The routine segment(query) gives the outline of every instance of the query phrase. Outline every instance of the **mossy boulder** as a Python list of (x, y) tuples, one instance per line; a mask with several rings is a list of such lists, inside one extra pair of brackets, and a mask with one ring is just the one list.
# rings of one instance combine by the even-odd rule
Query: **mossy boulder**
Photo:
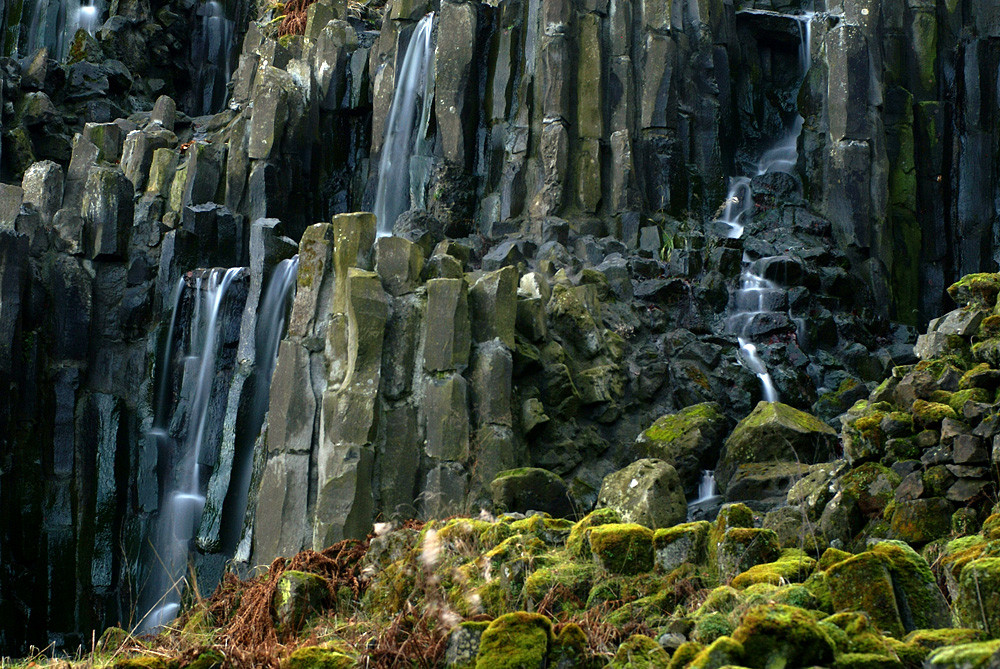
[(894, 491), (901, 481), (900, 476), (892, 470), (878, 463), (868, 462), (853, 469), (840, 479), (840, 485), (845, 495), (849, 495), (856, 500), (858, 508), (864, 516), (871, 517), (880, 516), (894, 496)]
[(761, 401), (751, 413), (738, 424), (725, 443), (715, 476), (720, 488), (725, 490), (734, 471), (741, 463), (787, 461), (810, 464), (831, 459), (838, 441), (837, 433), (831, 427), (814, 416), (784, 404)]
[(921, 399), (916, 399), (913, 403), (911, 410), (913, 416), (916, 421), (925, 428), (931, 426), (938, 425), (946, 418), (957, 419), (958, 415), (952, 407), (945, 403), (933, 402)]
[(991, 309), (996, 305), (998, 292), (1000, 294), (1000, 274), (990, 273), (973, 273), (965, 276), (947, 288), (948, 295), (961, 307), (971, 306), (984, 309)]
[(952, 504), (942, 497), (934, 497), (923, 499), (909, 500), (895, 503), (891, 518), (891, 530), (895, 537), (911, 544), (922, 545), (948, 535), (951, 529)]
[(780, 666), (829, 666), (834, 658), (834, 646), (811, 615), (806, 610), (784, 605), (765, 605), (750, 609), (743, 617), (732, 638), (743, 645), (744, 663), (749, 667), (762, 669)]
[(590, 550), (595, 559), (601, 567), (612, 573), (628, 575), (633, 575), (653, 570), (653, 532), (649, 528), (633, 523), (600, 525), (591, 529), (589, 535)]
[(728, 615), (720, 612), (713, 612), (701, 615), (696, 618), (694, 628), (691, 633), (691, 638), (696, 641), (703, 644), (710, 644), (721, 637), (731, 635), (734, 630), (734, 626), (730, 621)]
[(454, 628), (449, 635), (445, 655), (445, 666), (451, 669), (471, 669), (475, 667), (482, 635), (490, 623), (466, 621), (461, 623)]
[(622, 522), (622, 517), (615, 509), (603, 508), (592, 512), (573, 525), (566, 541), (566, 548), (573, 557), (588, 559), (590, 555), (588, 536), (590, 529), (597, 526)]
[(656, 567), (667, 574), (686, 563), (693, 564), (703, 564), (707, 558), (707, 546), (708, 536), (711, 529), (711, 524), (705, 521), (699, 521), (656, 530), (653, 539)]
[(667, 666), (668, 669), (685, 669), (703, 649), (703, 645), (693, 641), (688, 641), (679, 646), (670, 658), (670, 662)]
[(703, 470), (713, 467), (720, 451), (727, 421), (718, 403), (708, 402), (687, 407), (676, 413), (664, 415), (657, 420), (636, 439), (637, 451), (645, 457), (659, 459), (670, 463), (677, 471), (687, 495), (692, 496), (697, 492)]
[(804, 581), (814, 571), (816, 560), (798, 552), (791, 552), (774, 562), (756, 565), (737, 575), (732, 582), (734, 588), (743, 588), (760, 583), (779, 585), (786, 583), (798, 583)]
[(587, 666), (587, 654), (588, 638), (580, 626), (575, 623), (568, 623), (562, 627), (559, 633), (555, 636), (550, 644), (547, 666), (553, 669), (572, 669), (576, 667)]
[(837, 656), (833, 665), (834, 669), (903, 669), (903, 663), (896, 657), (883, 654), (873, 653), (845, 653)]
[(530, 511), (542, 511), (557, 517), (565, 517), (571, 515), (573, 510), (567, 488), (562, 479), (553, 472), (540, 468), (521, 468), (500, 472), (489, 485), (495, 507), (505, 511), (523, 513)]
[(320, 646), (310, 646), (294, 650), (282, 665), (282, 669), (350, 669), (356, 666), (356, 662), (354, 658), (340, 651)]
[(322, 609), (330, 594), (328, 583), (323, 577), (302, 571), (288, 570), (279, 577), (272, 602), (273, 617), (279, 630), (294, 632), (299, 631), (309, 617)]
[(976, 642), (985, 640), (985, 633), (979, 630), (964, 628), (944, 628), (928, 630), (916, 630), (907, 635), (904, 640), (907, 643), (924, 649), (928, 655), (931, 651), (942, 647)]
[(887, 541), (878, 544), (870, 550), (838, 562), (826, 570), (832, 603), (836, 611), (859, 611), (865, 613), (880, 630), (901, 640), (905, 633), (917, 629), (941, 628), (950, 625), (950, 616), (946, 602), (925, 560), (904, 542)]
[(1000, 639), (987, 641), (943, 647), (934, 651), (929, 655), (924, 663), (925, 669), (994, 669), (1000, 665)]
[(523, 612), (516, 612), (503, 615), (493, 620), (482, 634), (475, 669), (542, 669), (545, 665), (552, 634), (551, 623), (548, 618), (539, 614)]
[(954, 602), (956, 617), (960, 624), (972, 629), (982, 630), (993, 635), (1000, 635), (1000, 557), (987, 557), (971, 561), (962, 568), (958, 580), (958, 594)]
[(643, 635), (633, 635), (620, 645), (617, 652), (611, 662), (607, 665), (608, 669), (654, 669), (667, 666), (670, 660), (670, 656), (655, 640)]
[(728, 636), (721, 636), (699, 652), (688, 665), (688, 669), (717, 669), (738, 665), (743, 659), (744, 651), (743, 644)]
[(624, 522), (641, 524), (653, 529), (671, 527), (685, 521), (687, 517), (687, 503), (682, 485), (675, 469), (667, 462), (648, 458), (636, 461), (627, 467), (605, 477), (598, 498), (598, 506), (617, 510)]
[(727, 581), (754, 566), (776, 561), (780, 557), (781, 550), (777, 535), (774, 531), (757, 528), (730, 528), (726, 532), (717, 548), (716, 559), (720, 579)]
[(597, 567), (590, 562), (580, 562), (569, 560), (562, 560), (553, 565), (539, 568), (526, 578), (524, 585), (524, 594), (536, 603), (540, 602), (554, 589), (560, 593), (560, 599), (565, 599), (568, 595), (577, 598), (581, 603), (585, 602), (593, 584)]

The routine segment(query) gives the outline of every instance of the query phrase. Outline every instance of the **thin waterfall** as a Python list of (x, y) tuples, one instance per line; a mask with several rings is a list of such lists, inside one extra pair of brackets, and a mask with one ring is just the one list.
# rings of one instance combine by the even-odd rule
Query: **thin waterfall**
[(408, 45), (400, 68), (396, 74), (394, 94), (386, 124), (378, 175), (378, 182), (374, 207), (379, 236), (390, 236), (397, 218), (410, 208), (411, 197), (410, 160), (419, 141), (414, 128), (425, 127), (425, 123), (416, 124), (429, 114), (433, 89), (432, 64), (434, 54), (432, 36), (434, 12), (423, 17), (418, 23)]
[[(178, 475), (175, 481), (176, 488), (168, 492), (161, 507), (157, 530), (153, 574), (146, 594), (150, 601), (144, 610), (149, 611), (139, 625), (141, 631), (153, 631), (175, 617), (179, 610), (188, 563), (190, 541), (194, 538), (205, 502), (202, 480), (201, 462), (220, 340), (220, 312), (229, 289), (243, 268), (212, 269), (206, 278), (196, 277), (194, 289), (194, 304), (187, 355), (184, 359), (184, 371), (194, 379), (187, 419), (187, 427), (183, 445), (176, 458)], [(175, 290), (174, 307), (167, 336), (160, 389), (173, 375), (172, 343), (178, 312), (182, 303), (179, 294), (183, 286)], [(169, 440), (165, 411), (154, 423), (155, 436), (175, 448), (177, 443)], [(163, 390), (162, 402), (167, 403), (167, 391)]]
[(224, 550), (230, 554), (234, 553), (244, 526), (248, 495), (254, 459), (254, 445), (263, 425), (269, 404), (271, 382), (278, 354), (279, 345), (286, 332), (288, 315), (294, 298), (299, 259), (297, 254), (294, 258), (282, 260), (273, 270), (259, 308), (255, 336), (255, 368), (252, 394), (248, 414), (248, 423), (244, 438), (237, 444), (229, 490), (231, 499), (226, 502), (234, 511), (222, 528)]
[[(779, 396), (766, 366), (751, 338), (755, 320), (770, 311), (774, 311), (774, 304), (782, 302), (773, 298), (783, 292), (781, 287), (752, 271), (749, 257), (744, 253), (740, 285), (735, 297), (735, 313), (728, 319), (727, 328), (737, 336), (740, 362), (760, 379), (764, 399), (769, 402), (779, 402)], [(757, 175), (779, 172), (792, 172), (798, 161), (797, 143), (804, 124), (803, 116), (797, 115), (780, 139), (762, 154), (757, 164)], [(716, 220), (728, 227), (728, 237), (733, 238), (743, 237), (745, 217), (750, 214), (753, 206), (750, 178), (744, 176), (731, 178), (729, 192)], [(811, 66), (811, 25), (815, 12), (809, 11), (794, 17), (798, 25), (800, 40), (798, 55), (801, 79), (805, 79)]]
[(66, 58), (69, 53), (69, 48), (78, 30), (82, 28), (91, 34), (95, 34), (100, 27), (104, 8), (104, 0), (32, 0), (26, 43), (23, 56), (32, 56), (39, 48), (48, 47), (51, 57), (60, 61)]
[(227, 97), (227, 86), (232, 74), (232, 62), (231, 53), (235, 32), (235, 22), (226, 17), (223, 5), (216, 0), (209, 0), (199, 5), (196, 12), (198, 18), (197, 31), (192, 40), (191, 47), (191, 61), (194, 67), (192, 89), (196, 93), (193, 100), (191, 113), (195, 115), (209, 114), (220, 110), (225, 104)]

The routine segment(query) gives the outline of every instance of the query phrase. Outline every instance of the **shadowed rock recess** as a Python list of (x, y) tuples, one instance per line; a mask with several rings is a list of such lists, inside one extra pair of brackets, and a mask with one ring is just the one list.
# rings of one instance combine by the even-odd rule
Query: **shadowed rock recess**
[(0, 655), (94, 667), (696, 667), (981, 668), (1000, 667), (1000, 172), (1000, 4), (985, 0), (378, 0), (0, 0)]

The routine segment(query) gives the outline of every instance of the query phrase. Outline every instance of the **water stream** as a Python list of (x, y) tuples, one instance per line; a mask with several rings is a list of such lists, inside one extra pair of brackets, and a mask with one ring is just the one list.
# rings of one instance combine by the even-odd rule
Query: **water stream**
[[(760, 355), (757, 346), (752, 340), (755, 321), (781, 304), (781, 298), (775, 299), (775, 295), (784, 293), (782, 287), (751, 271), (751, 259), (744, 253), (740, 287), (734, 297), (735, 310), (727, 322), (728, 330), (737, 335), (740, 362), (760, 379), (764, 399), (769, 402), (779, 402), (779, 396), (767, 367)], [(727, 226), (729, 238), (741, 238), (744, 232), (746, 217), (751, 214), (754, 205), (749, 176), (731, 177), (729, 190), (717, 221)], [(762, 153), (757, 165), (757, 176), (775, 172), (793, 172), (798, 160), (797, 144), (805, 120), (798, 114), (778, 141)], [(793, 17), (798, 25), (800, 40), (798, 57), (801, 79), (805, 78), (811, 66), (811, 23), (816, 13), (806, 12)]]
[[(151, 632), (173, 618), (179, 609), (188, 564), (189, 544), (195, 535), (205, 501), (202, 483), (202, 454), (220, 341), (220, 311), (232, 283), (244, 269), (240, 268), (212, 269), (206, 277), (194, 278), (194, 306), (187, 354), (183, 361), (185, 373), (193, 375), (187, 419), (187, 429), (182, 446), (169, 438), (165, 415), (156, 418), (161, 425), (154, 424), (155, 437), (166, 442), (167, 447), (180, 447), (176, 460), (176, 487), (167, 493), (160, 512), (155, 548), (156, 556), (150, 586), (146, 589), (150, 597), (159, 597), (144, 608), (149, 612), (140, 623), (140, 630)], [(172, 354), (174, 330), (182, 301), (179, 294), (184, 285), (176, 289), (170, 331), (167, 336), (161, 383), (169, 383), (174, 362)]]
[(69, 48), (78, 30), (82, 28), (93, 35), (100, 27), (104, 9), (104, 0), (32, 0), (30, 7), (30, 18), (25, 46), (21, 55), (31, 57), (39, 48), (47, 47), (52, 58), (60, 61), (66, 58), (69, 52)]
[(387, 120), (379, 165), (378, 182), (373, 212), (376, 216), (379, 236), (390, 236), (397, 218), (411, 207), (411, 158), (416, 154), (421, 134), (419, 130), (425, 127), (430, 113), (433, 91), (433, 76), (432, 69), (434, 53), (432, 38), (434, 12), (423, 17), (418, 23), (408, 45), (401, 65), (396, 74), (394, 94)]
[(226, 17), (223, 5), (216, 0), (208, 0), (200, 5), (196, 11), (198, 19), (196, 33), (191, 42), (191, 61), (194, 67), (192, 86), (194, 93), (191, 112), (194, 116), (218, 112), (225, 104), (228, 93), (227, 86), (232, 74), (232, 59), (231, 54), (235, 32), (235, 22)]

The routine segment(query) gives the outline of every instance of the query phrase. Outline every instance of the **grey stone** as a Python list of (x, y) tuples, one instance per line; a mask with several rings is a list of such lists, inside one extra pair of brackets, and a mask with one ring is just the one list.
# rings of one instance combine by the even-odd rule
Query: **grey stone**
[(511, 398), (512, 394), (513, 358), (510, 350), (503, 346), (498, 339), (479, 345), (473, 356), (470, 376), (472, 403), (478, 424), (495, 424), (512, 426)]
[(20, 326), (22, 315), (22, 301), (25, 295), (28, 267), (29, 240), (26, 236), (7, 229), (0, 228), (0, 372), (9, 373), (13, 371), (15, 364), (14, 354), (20, 334)]
[(153, 126), (144, 130), (136, 130), (129, 133), (125, 140), (121, 162), (122, 169), (136, 191), (144, 190), (149, 173), (154, 151), (158, 149), (176, 147), (178, 141), (176, 135), (167, 129)]
[(86, 222), (89, 258), (105, 257), (120, 258), (125, 253), (128, 233), (132, 226), (134, 210), (133, 199), (133, 186), (121, 169), (109, 167), (94, 167), (89, 172), (86, 184), (81, 213)]
[(474, 63), (477, 51), (477, 11), (475, 6), (469, 3), (443, 0), (440, 6), (435, 57), (435, 68), (434, 101), (444, 158), (453, 163), (463, 166), (469, 162), (467, 143), (471, 141), (473, 129), (470, 114), (475, 106), (469, 101)]
[(176, 115), (176, 104), (173, 99), (165, 95), (161, 95), (156, 101), (150, 116), (150, 122), (159, 124), (167, 130), (172, 131), (174, 130)]
[(467, 393), (467, 384), (464, 378), (458, 375), (452, 375), (444, 379), (433, 379), (426, 385), (425, 392), (424, 411), (426, 422), (426, 451), (428, 456), (441, 460), (456, 461), (466, 461), (469, 456), (469, 419)]
[(467, 285), (463, 279), (433, 279), (427, 282), (427, 305), (424, 332), (424, 368), (429, 372), (456, 370), (464, 369), (468, 363), (471, 340)]
[(375, 246), (375, 266), (385, 288), (390, 295), (398, 296), (412, 292), (419, 284), (420, 278), (424, 263), (424, 255), (422, 249), (412, 242), (400, 237), (391, 236), (377, 238)]
[(476, 342), (483, 342), (497, 339), (510, 350), (516, 346), (514, 337), (517, 313), (517, 294), (519, 282), (518, 272), (515, 268), (508, 266), (499, 270), (485, 274), (472, 285), (469, 292), (472, 320), (475, 325), (473, 333)]
[(44, 161), (33, 164), (25, 173), (22, 182), (23, 202), (32, 204), (38, 212), (44, 225), (50, 225), (55, 214), (62, 206), (64, 186), (64, 176), (62, 167), (51, 161)]
[(15, 227), (15, 221), (20, 211), (23, 200), (23, 190), (18, 186), (7, 184), (0, 184), (0, 229), (4, 229), (13, 231)]
[(644, 525), (653, 529), (669, 527), (685, 522), (687, 515), (687, 506), (682, 485), (675, 469), (667, 463), (657, 459), (642, 459), (604, 478), (598, 498), (598, 507), (614, 509), (621, 515), (623, 522), (632, 522)]
[(567, 517), (573, 512), (566, 485), (560, 477), (548, 470), (537, 468), (523, 468), (502, 472), (491, 482), (490, 487), (495, 506), (508, 512), (523, 513), (531, 511), (542, 511), (556, 517)]

